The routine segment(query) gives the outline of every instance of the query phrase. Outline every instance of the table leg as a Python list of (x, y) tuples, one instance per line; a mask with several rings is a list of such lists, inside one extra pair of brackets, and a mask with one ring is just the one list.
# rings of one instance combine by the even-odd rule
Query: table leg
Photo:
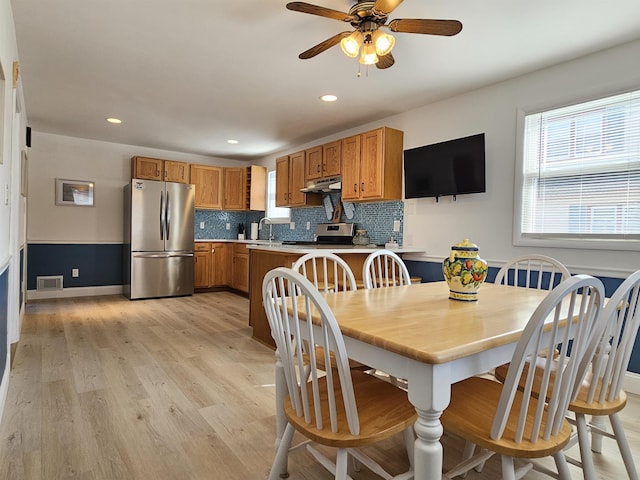
[(415, 461), (415, 480), (440, 480), (442, 476), (443, 450), (440, 441), (443, 431), (443, 429), (439, 419), (442, 412), (422, 410), (415, 408), (418, 414), (418, 418), (415, 425), (415, 430), (417, 437), (414, 449)]
[(442, 413), (449, 403), (450, 399), (450, 380), (448, 367), (444, 366), (422, 364), (410, 374), (408, 380), (409, 400), (415, 406), (418, 418), (415, 424), (416, 439), (414, 450), (415, 459), (414, 480), (441, 480), (443, 468), (443, 449), (440, 442), (443, 432), (443, 428), (440, 419)]

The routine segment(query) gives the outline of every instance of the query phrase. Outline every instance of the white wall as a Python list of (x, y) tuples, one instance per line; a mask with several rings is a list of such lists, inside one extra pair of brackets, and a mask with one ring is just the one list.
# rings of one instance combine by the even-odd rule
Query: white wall
[[(123, 239), (123, 187), (131, 179), (131, 157), (137, 155), (202, 164), (230, 166), (246, 166), (245, 162), (92, 140), (36, 132), (32, 132), (32, 146), (29, 150), (29, 193), (27, 236), (29, 242), (74, 243), (121, 243)], [(94, 207), (55, 206), (55, 178), (95, 181)], [(116, 128), (127, 128), (124, 124)]]
[[(640, 267), (640, 252), (550, 248), (540, 249), (513, 246), (512, 239), (516, 137), (516, 109), (538, 106), (555, 106), (632, 89), (640, 89), (640, 69), (637, 62), (640, 57), (640, 40), (628, 44), (448, 99), (307, 144), (295, 148), (291, 151), (385, 125), (405, 131), (403, 148), (407, 149), (482, 132), (486, 133), (486, 159), (487, 193), (459, 196), (455, 203), (451, 197), (441, 198), (438, 204), (432, 197), (405, 201), (404, 244), (426, 250), (424, 256), (407, 258), (439, 261), (449, 254), (451, 246), (467, 237), (480, 247), (482, 257), (494, 265), (521, 254), (534, 251), (556, 257), (570, 268), (571, 272), (620, 277), (624, 277)], [(277, 154), (264, 158), (265, 164), (273, 166)]]
[[(0, 0), (0, 83), (2, 87), (0, 91), (0, 275), (7, 275), (8, 290), (0, 292), (0, 305), (7, 304), (7, 337), (1, 339), (6, 342), (6, 357), (0, 359), (4, 375), (0, 380), (0, 416), (1, 418), (9, 382), (9, 370), (10, 344), (18, 340), (20, 306), (19, 301), (19, 254), (22, 238), (15, 230), (24, 224), (25, 200), (20, 197), (20, 152), (24, 145), (26, 116), (22, 108), (24, 104), (20, 79), (14, 89), (13, 76), (13, 64), (18, 61), (18, 54), (10, 0)], [(4, 313), (0, 317), (0, 321), (5, 322)]]

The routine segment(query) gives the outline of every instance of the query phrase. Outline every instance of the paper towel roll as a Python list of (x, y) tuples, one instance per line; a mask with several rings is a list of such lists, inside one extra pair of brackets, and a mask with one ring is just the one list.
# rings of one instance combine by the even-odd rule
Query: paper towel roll
[(258, 223), (254, 223), (256, 222), (250, 224), (250, 239), (253, 240), (257, 240), (258, 238)]

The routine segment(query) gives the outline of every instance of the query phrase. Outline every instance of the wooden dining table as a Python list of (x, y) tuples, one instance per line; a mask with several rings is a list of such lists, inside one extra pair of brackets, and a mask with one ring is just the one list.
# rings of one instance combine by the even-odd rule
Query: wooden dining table
[[(452, 384), (472, 376), (488, 372), (498, 366), (510, 361), (521, 333), (532, 314), (548, 292), (534, 289), (491, 284), (483, 284), (479, 290), (478, 301), (470, 302), (448, 299), (449, 290), (446, 282), (433, 282), (406, 286), (325, 294), (324, 297), (339, 323), (350, 358), (399, 378), (407, 379), (409, 401), (415, 406), (418, 416), (415, 426), (415, 480), (438, 480), (442, 479), (443, 451), (440, 441), (443, 431), (440, 416), (449, 404)], [(286, 385), (276, 372), (276, 393), (279, 403), (286, 394)], [(284, 429), (283, 415), (278, 416), (278, 437)]]

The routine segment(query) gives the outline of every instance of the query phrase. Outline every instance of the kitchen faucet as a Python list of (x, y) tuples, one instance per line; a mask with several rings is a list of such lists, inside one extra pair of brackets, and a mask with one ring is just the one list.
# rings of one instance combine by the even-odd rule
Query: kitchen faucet
[[(273, 240), (274, 240), (274, 236), (272, 232), (272, 223), (270, 222), (268, 223), (269, 227), (269, 236), (268, 238), (270, 242)], [(259, 224), (259, 229), (262, 229), (263, 222), (266, 223), (267, 217), (264, 217), (260, 219)]]

